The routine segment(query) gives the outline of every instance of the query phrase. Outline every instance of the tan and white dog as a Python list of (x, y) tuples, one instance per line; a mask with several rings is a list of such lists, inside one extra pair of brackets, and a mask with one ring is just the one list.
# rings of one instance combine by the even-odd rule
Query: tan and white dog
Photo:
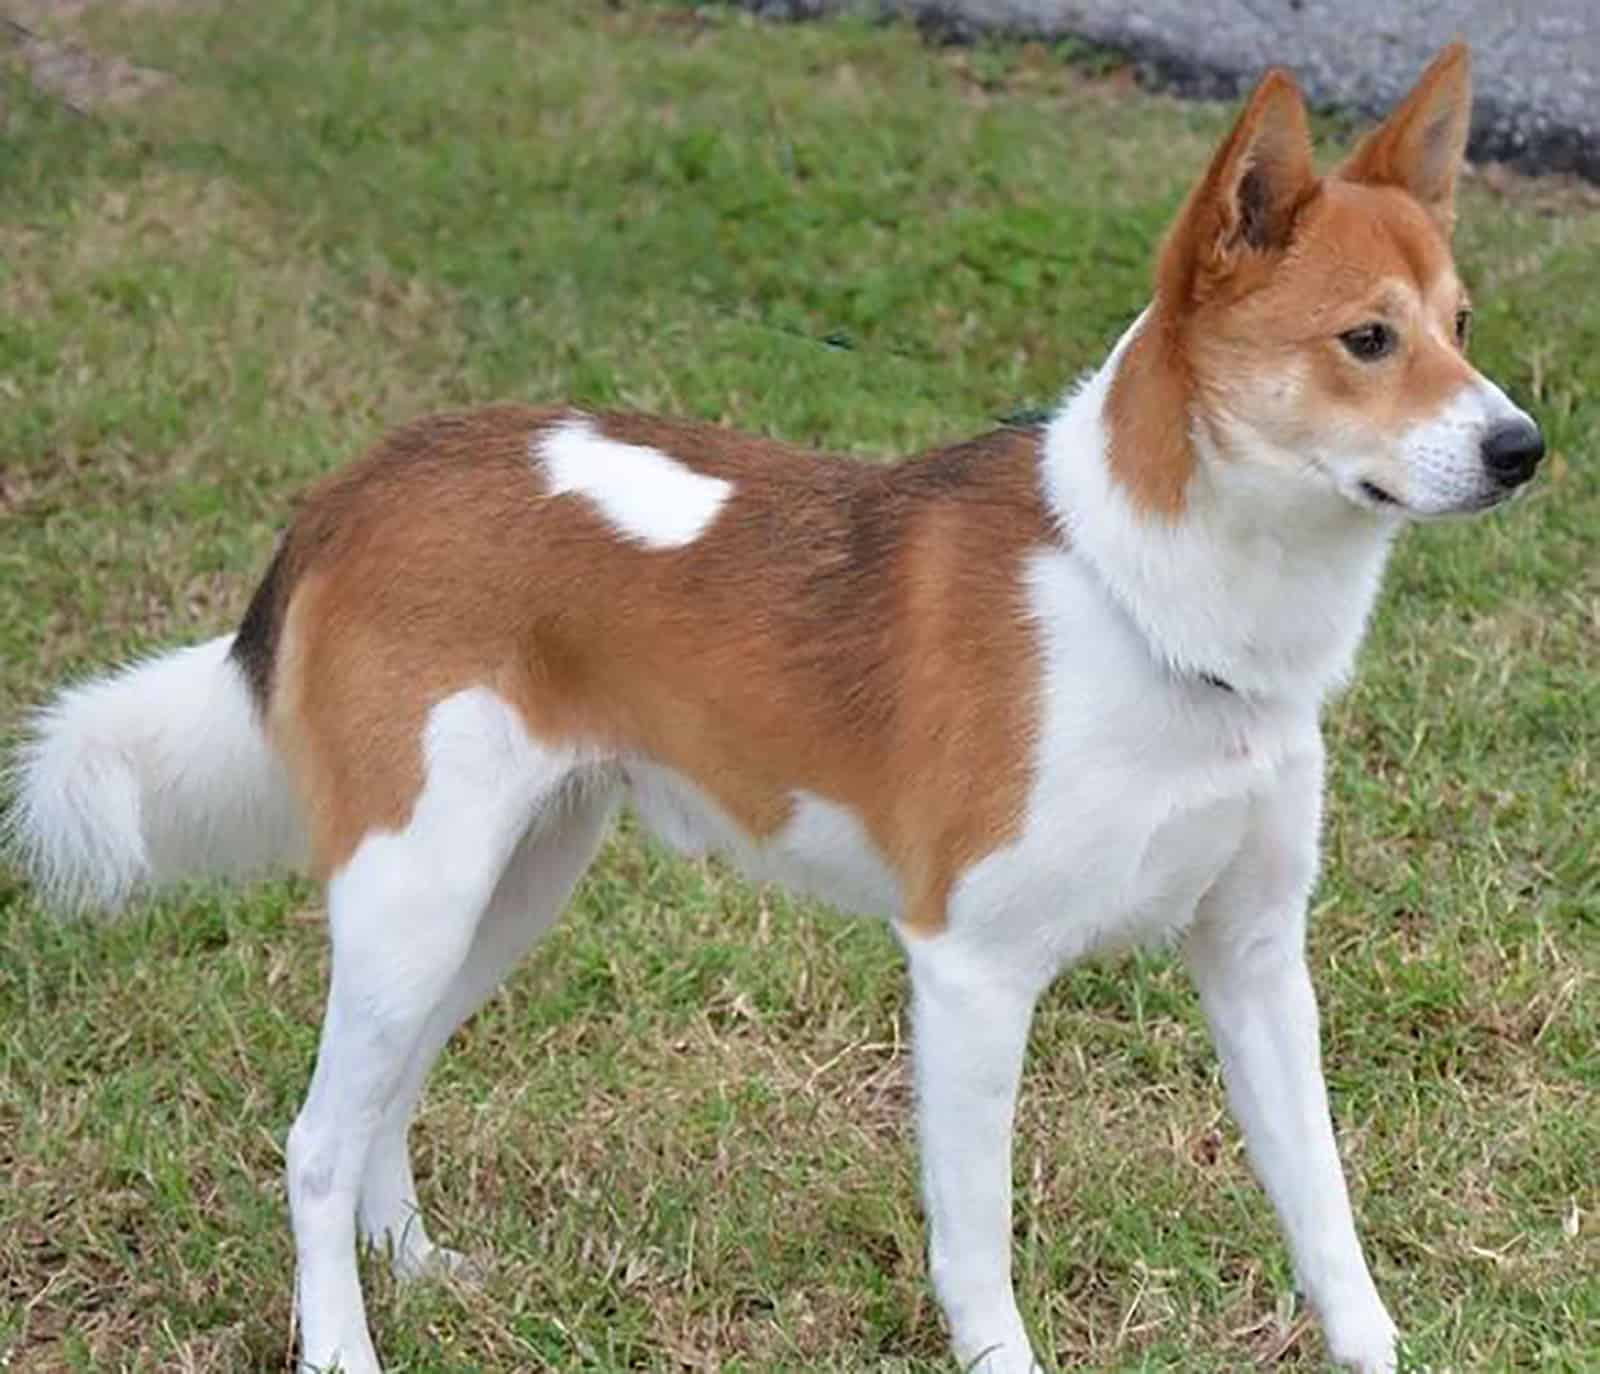
[(285, 536), (238, 632), (67, 690), (40, 714), (21, 756), (14, 828), (43, 891), (64, 904), (115, 906), (133, 890), (198, 874), (299, 862), (326, 879), (334, 966), (316, 1072), (286, 1147), (304, 1367), (377, 1372), (358, 1275), (358, 1240), (384, 1245), (403, 1274), (452, 1264), (421, 1224), (406, 1136), (429, 1066), (559, 913), (623, 799), (675, 847), (728, 853), (751, 873), (893, 921), (909, 960), (931, 1274), (962, 1362), (983, 1374), (1038, 1370), (1011, 1286), (1011, 1129), (1030, 1013), (1047, 983), (1090, 950), (1179, 936), (1219, 1048), (1231, 1100), (1335, 1360), (1371, 1374), (1396, 1368), (1396, 1334), (1357, 1242), (1326, 1101), (1303, 935), (1317, 863), (1323, 765), (1318, 707), (1350, 671), (1392, 539), (1407, 520), (1487, 509), (1531, 477), (1544, 447), (1536, 425), (1466, 360), (1468, 304), (1448, 247), (1469, 114), (1469, 57), (1457, 44), (1332, 176), (1316, 176), (1302, 98), (1287, 74), (1266, 76), (1185, 205), (1160, 253), (1153, 302), (1043, 428), (1003, 430), (889, 467), (871, 466), (697, 423), (568, 409), (496, 408), (417, 421), (311, 492)]

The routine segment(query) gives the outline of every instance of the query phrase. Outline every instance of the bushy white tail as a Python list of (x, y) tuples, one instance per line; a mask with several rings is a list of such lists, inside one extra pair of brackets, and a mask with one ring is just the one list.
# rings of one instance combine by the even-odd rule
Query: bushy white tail
[(249, 872), (299, 862), (304, 836), (286, 772), (265, 737), (244, 676), (228, 654), (232, 635), (150, 658), (111, 675), (65, 689), (36, 714), (14, 764), (15, 803), (7, 825), (14, 849), (48, 901), (59, 908), (116, 911), (136, 888), (165, 886), (185, 878)]

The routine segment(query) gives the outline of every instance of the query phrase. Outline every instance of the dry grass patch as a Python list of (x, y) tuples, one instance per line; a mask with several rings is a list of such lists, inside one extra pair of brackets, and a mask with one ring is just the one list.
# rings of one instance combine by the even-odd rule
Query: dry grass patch
[(83, 115), (99, 110), (130, 104), (166, 87), (172, 79), (165, 73), (135, 65), (120, 58), (98, 54), (77, 43), (29, 37), (19, 42), (16, 52), (34, 84), (43, 92), (61, 100), (71, 111)]

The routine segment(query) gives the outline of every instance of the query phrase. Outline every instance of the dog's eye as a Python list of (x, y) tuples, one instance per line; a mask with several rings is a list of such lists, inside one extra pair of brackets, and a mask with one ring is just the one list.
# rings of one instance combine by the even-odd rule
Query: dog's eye
[(1463, 308), (1456, 313), (1454, 325), (1456, 341), (1459, 347), (1465, 349), (1470, 336), (1472, 320), (1472, 311), (1468, 308)]
[(1371, 322), (1345, 332), (1339, 335), (1340, 342), (1353, 357), (1365, 362), (1375, 361), (1389, 355), (1396, 343), (1396, 336), (1392, 327), (1380, 322)]

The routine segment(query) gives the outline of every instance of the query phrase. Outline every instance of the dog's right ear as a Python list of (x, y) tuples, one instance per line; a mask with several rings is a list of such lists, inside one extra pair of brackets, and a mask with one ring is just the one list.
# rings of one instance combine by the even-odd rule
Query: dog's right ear
[(1203, 299), (1214, 285), (1248, 263), (1262, 261), (1287, 249), (1297, 214), (1318, 186), (1305, 107), (1298, 85), (1287, 72), (1274, 68), (1261, 80), (1203, 178), (1193, 190), (1163, 246), (1157, 274), (1157, 293), (1175, 305)]

